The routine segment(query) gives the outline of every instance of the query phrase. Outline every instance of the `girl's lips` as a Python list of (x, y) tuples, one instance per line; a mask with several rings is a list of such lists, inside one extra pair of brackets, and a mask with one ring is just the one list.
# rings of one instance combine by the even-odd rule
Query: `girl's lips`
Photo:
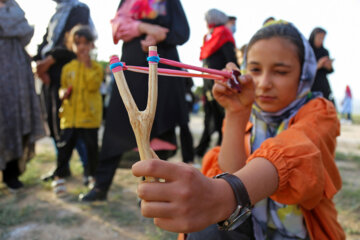
[(261, 95), (257, 97), (260, 101), (265, 102), (269, 102), (275, 100), (275, 97), (269, 96)]

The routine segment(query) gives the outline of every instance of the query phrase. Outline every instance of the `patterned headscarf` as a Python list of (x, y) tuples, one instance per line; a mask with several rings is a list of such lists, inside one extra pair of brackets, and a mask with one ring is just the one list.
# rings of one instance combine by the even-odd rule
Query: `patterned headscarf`
[[(88, 7), (83, 3), (82, 3), (77, 0), (54, 0), (57, 4), (55, 13), (52, 17), (49, 23), (48, 28), (47, 45), (42, 49), (41, 53), (42, 57), (44, 57), (46, 53), (50, 51), (55, 45), (62, 33), (69, 15), (73, 7), (80, 6), (84, 6)], [(92, 21), (90, 17), (89, 22), (90, 26), (93, 30), (96, 37), (95, 29)]]

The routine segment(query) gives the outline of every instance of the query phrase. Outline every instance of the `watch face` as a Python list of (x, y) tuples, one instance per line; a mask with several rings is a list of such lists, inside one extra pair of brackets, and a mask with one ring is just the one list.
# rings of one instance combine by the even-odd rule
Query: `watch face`
[(243, 207), (239, 205), (238, 206), (232, 215), (226, 220), (222, 222), (218, 223), (218, 228), (221, 230), (226, 231), (230, 231), (234, 230), (242, 224), (251, 214), (251, 209), (247, 207)]
[(229, 231), (233, 230), (240, 226), (251, 214), (251, 209), (247, 207), (242, 207), (244, 208), (241, 208), (239, 215), (233, 220), (232, 224), (229, 225), (228, 230)]

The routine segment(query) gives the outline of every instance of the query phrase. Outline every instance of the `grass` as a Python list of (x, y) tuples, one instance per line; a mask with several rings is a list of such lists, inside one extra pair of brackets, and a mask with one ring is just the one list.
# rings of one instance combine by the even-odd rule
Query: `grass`
[(353, 120), (353, 123), (356, 124), (360, 124), (360, 115), (354, 115), (352, 116)]
[(356, 155), (351, 153), (347, 153), (339, 152), (337, 151), (335, 155), (335, 159), (339, 159), (340, 160), (349, 162), (353, 162), (356, 163), (360, 168), (360, 156), (358, 155)]
[(36, 210), (36, 206), (29, 206), (21, 207), (17, 206), (16, 201), (12, 202), (6, 202), (1, 204), (0, 207), (0, 229), (5, 228), (11, 226), (18, 225), (29, 220), (31, 218), (33, 214)]
[(339, 214), (338, 217), (341, 224), (347, 236), (347, 239), (360, 239), (360, 183), (358, 174), (360, 170), (360, 156), (352, 154), (347, 154), (340, 152), (336, 152), (336, 157), (337, 161), (341, 161), (349, 165), (345, 167), (339, 167), (340, 172), (343, 181), (342, 188), (335, 196), (334, 201)]
[[(0, 187), (0, 240), (9, 238), (11, 232), (18, 227), (28, 224), (34, 223), (46, 225), (47, 224), (54, 224), (67, 231), (72, 228), (77, 226), (83, 228), (85, 219), (90, 217), (95, 219), (101, 223), (105, 222), (114, 228), (128, 228), (132, 231), (136, 232), (140, 231), (143, 232), (144, 240), (176, 240), (177, 234), (172, 233), (159, 229), (153, 224), (152, 219), (147, 219), (141, 216), (139, 208), (137, 204), (138, 201), (135, 193), (128, 190), (128, 185), (135, 185), (137, 181), (129, 171), (121, 171), (117, 176), (117, 181), (112, 184), (110, 201), (103, 204), (80, 204), (78, 201), (78, 195), (89, 190), (81, 184), (83, 168), (78, 155), (74, 154), (69, 165), (73, 176), (67, 182), (69, 196), (65, 199), (61, 199), (60, 205), (40, 194), (52, 194), (52, 190), (51, 183), (41, 181), (41, 177), (53, 170), (55, 162), (55, 155), (51, 152), (44, 152), (37, 155), (27, 164), (27, 168), (24, 174), (20, 178), (26, 187), (26, 191), (15, 195), (11, 195), (7, 192), (5, 187)], [(137, 154), (138, 153), (131, 153), (125, 158), (126, 162), (121, 166), (127, 168)], [(76, 235), (71, 239), (76, 240), (83, 240), (87, 239)], [(67, 207), (79, 209), (76, 211), (68, 210)], [(38, 239), (37, 235), (30, 239)]]
[[(360, 115), (358, 114), (353, 115), (355, 114), (352, 115), (353, 124), (360, 124)], [(341, 115), (342, 114), (338, 113), (338, 118), (341, 119)]]

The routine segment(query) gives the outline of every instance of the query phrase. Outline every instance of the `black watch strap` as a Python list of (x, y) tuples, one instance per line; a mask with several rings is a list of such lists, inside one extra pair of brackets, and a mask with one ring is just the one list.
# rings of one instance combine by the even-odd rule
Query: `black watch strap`
[(237, 205), (240, 205), (244, 207), (248, 207), (251, 205), (249, 196), (247, 191), (243, 183), (239, 178), (232, 174), (226, 173), (225, 173), (218, 175), (218, 177), (216, 178), (221, 178), (227, 181), (231, 187), (233, 191), (237, 201)]
[(213, 178), (221, 178), (228, 182), (232, 189), (234, 193), (237, 203), (237, 207), (232, 215), (227, 219), (223, 221), (218, 223), (218, 226), (220, 230), (230, 231), (235, 229), (239, 226), (250, 216), (251, 212), (251, 204), (249, 196), (247, 191), (244, 185), (240, 179), (234, 175), (227, 173), (221, 173)]

